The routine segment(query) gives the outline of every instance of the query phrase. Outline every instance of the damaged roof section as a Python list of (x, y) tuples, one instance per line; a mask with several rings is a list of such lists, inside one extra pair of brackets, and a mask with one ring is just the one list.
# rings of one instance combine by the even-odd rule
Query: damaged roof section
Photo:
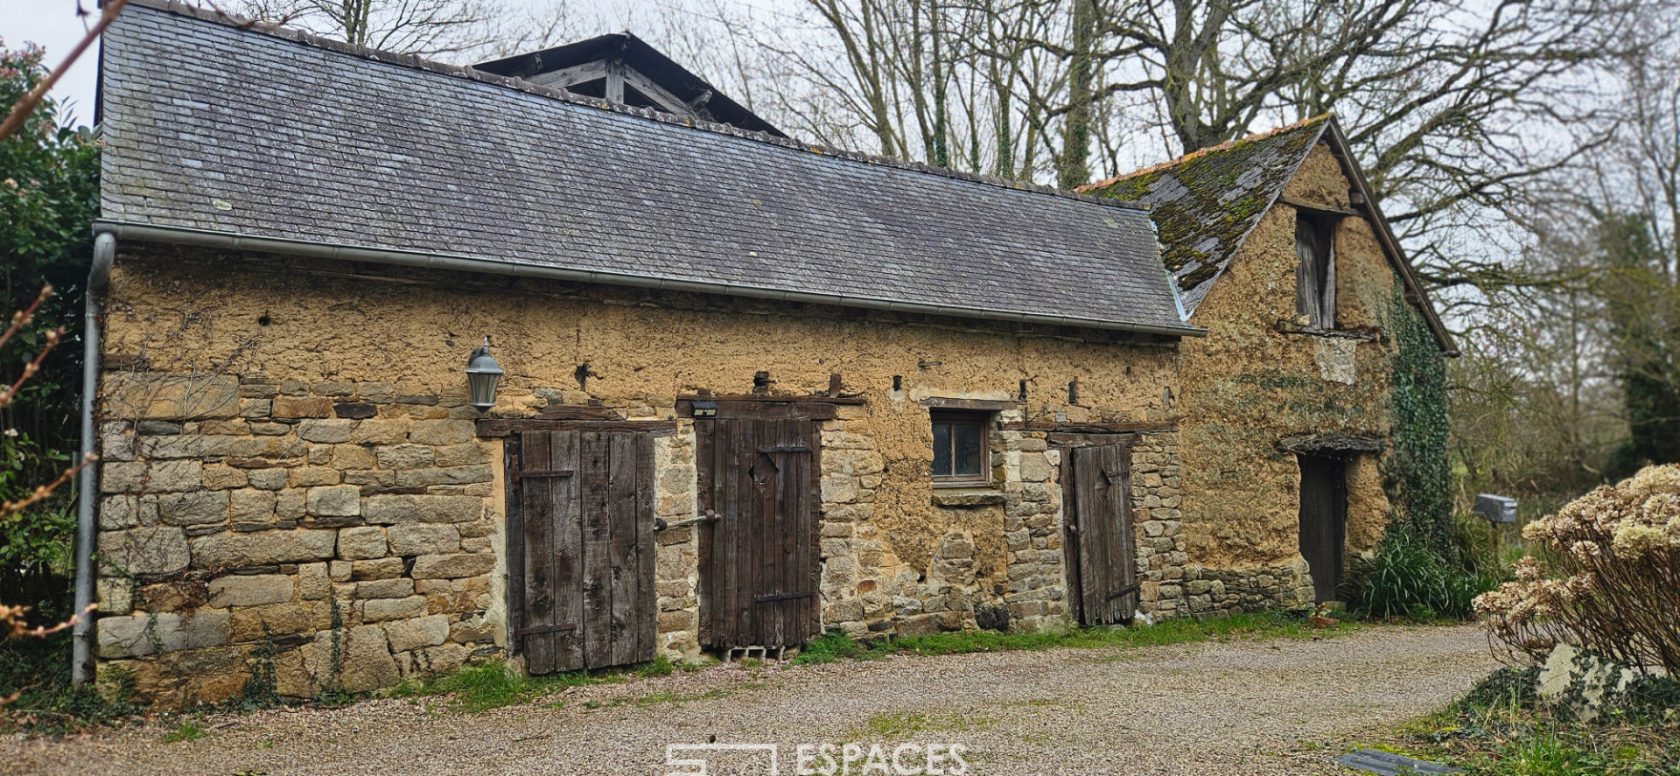
[(632, 285), (697, 285), (745, 296), (797, 295), (830, 303), (1168, 334), (1201, 333), (1182, 322), (1146, 211), (1136, 207), (804, 146), (774, 136), (603, 103), (501, 76), (335, 44), (298, 33), (242, 27), (209, 12), (137, 0), (107, 32), (103, 56), (102, 215), (108, 223), (435, 255), (577, 272)]
[(1255, 226), (1283, 194), (1286, 187), (1316, 145), (1325, 143), (1355, 191), (1355, 201), (1377, 236), (1385, 255), (1405, 288), (1406, 297), (1424, 317), (1444, 355), (1458, 355), (1456, 344), (1431, 303), (1425, 286), (1392, 231), (1333, 114), (1323, 114), (1274, 130), (1203, 149), (1171, 161), (1079, 188), (1081, 192), (1149, 205), (1159, 234), (1163, 263), (1174, 279), (1188, 320), (1233, 259)]
[(1264, 135), (1245, 138), (1205, 149), (1172, 161), (1084, 187), (1081, 191), (1150, 205), (1161, 240), (1163, 263), (1176, 281), (1186, 312), (1192, 314), (1235, 255), (1246, 237), (1278, 197), (1324, 131), (1329, 119), (1325, 114)]

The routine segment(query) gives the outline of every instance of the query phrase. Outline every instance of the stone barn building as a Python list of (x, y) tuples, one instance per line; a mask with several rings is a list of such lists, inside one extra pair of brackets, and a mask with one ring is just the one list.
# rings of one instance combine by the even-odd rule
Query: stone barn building
[[(1181, 533), (1182, 471), (1176, 422), (1186, 404), (1218, 412), (1225, 380), (1200, 393), (1180, 384), (1180, 360), (1205, 371), (1250, 336), (1221, 333), (1205, 350), (1180, 350), (1203, 332), (1183, 319), (1145, 208), (806, 146), (769, 133), (580, 96), (514, 77), (348, 47), (288, 31), (246, 27), (186, 6), (135, 0), (105, 36), (100, 107), (105, 146), (91, 298), (92, 432), (101, 461), (87, 478), (99, 616), (80, 638), (78, 669), (128, 679), (157, 704), (224, 700), (254, 681), (287, 696), (372, 689), (476, 659), (506, 659), (534, 674), (750, 648), (776, 653), (832, 627), (859, 637), (982, 627), (1016, 629), (1127, 622), (1135, 611), (1177, 612), (1189, 553), (1199, 547), (1272, 568), (1285, 525), (1236, 542), (1221, 528), (1239, 495), (1203, 497), (1210, 516)], [(1334, 359), (1379, 348), (1358, 329), (1332, 336), (1273, 331), (1278, 351)], [(1209, 302), (1257, 288), (1288, 304), (1289, 288), (1251, 278), (1272, 256), (1236, 265)], [(1338, 391), (1375, 392), (1379, 377), (1335, 359), (1321, 369)], [(503, 371), (492, 400), (469, 394), (468, 362)], [(1278, 452), (1265, 450), (1263, 488), (1293, 489)], [(1354, 286), (1343, 299), (1384, 299), (1385, 288)]]
[(99, 601), (98, 619), (77, 629), (77, 675), (128, 679), (158, 705), (220, 700), (266, 683), (283, 696), (365, 691), (484, 658), (539, 673), (795, 647), (829, 628), (860, 638), (976, 628), (1038, 629), (1272, 608), (1334, 599), (1351, 555), (1374, 545), (1393, 514), (1394, 408), (1402, 341), (1424, 340), (1431, 360), (1454, 350), (1331, 117), (1320, 117), (1066, 193), (800, 144), (633, 36), (613, 35), (462, 69), (349, 46), (158, 0), (135, 0), (106, 35), (99, 108), (105, 147), (89, 310), (87, 446), (102, 459), (83, 479), (80, 597)]
[(1182, 586), (1163, 579), (1159, 597), (1181, 599), (1189, 612), (1253, 609), (1334, 600), (1351, 555), (1374, 547), (1393, 513), (1385, 485), (1393, 442), (1391, 394), (1401, 326), (1427, 327), (1437, 358), (1455, 354), (1454, 346), (1382, 214), (1334, 118), (1325, 115), (1086, 187), (1085, 192), (1149, 205), (1188, 322), (1207, 331), (1208, 337), (1181, 342), (1175, 409), (1178, 413), (1183, 525), (1178, 548), (1192, 559)]

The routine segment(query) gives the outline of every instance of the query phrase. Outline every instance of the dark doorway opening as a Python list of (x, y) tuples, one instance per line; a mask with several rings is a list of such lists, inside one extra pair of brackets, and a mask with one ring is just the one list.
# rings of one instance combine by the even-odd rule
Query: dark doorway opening
[(1347, 504), (1346, 459), (1302, 454), (1297, 457), (1301, 474), (1299, 522), (1299, 548), (1311, 571), (1316, 602), (1337, 601), (1337, 591), (1343, 579)]

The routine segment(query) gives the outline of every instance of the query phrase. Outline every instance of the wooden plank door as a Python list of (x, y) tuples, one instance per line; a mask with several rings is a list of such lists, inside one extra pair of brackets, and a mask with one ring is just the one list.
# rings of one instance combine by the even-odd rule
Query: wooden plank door
[(777, 647), (801, 645), (818, 632), (818, 532), (819, 489), (816, 464), (816, 424), (808, 418), (723, 417), (696, 421), (700, 507), (716, 517), (702, 529), (700, 539), (701, 640), (705, 646), (721, 649), (749, 646)]
[(1346, 484), (1346, 465), (1344, 459), (1300, 454), (1301, 487), (1299, 517), (1299, 547), (1311, 570), (1316, 602), (1338, 601), (1337, 591), (1342, 581), (1347, 503)]
[(567, 431), (527, 431), (507, 437), (509, 581), (515, 652), (524, 654), (528, 673), (539, 674), (652, 661), (655, 650), (653, 459), (651, 434), (632, 431)]
[(1070, 448), (1065, 451), (1064, 480), (1064, 521), (1068, 527), (1069, 597), (1083, 626), (1129, 623), (1138, 607), (1138, 588), (1130, 486), (1130, 445), (1109, 444), (1097, 446)]

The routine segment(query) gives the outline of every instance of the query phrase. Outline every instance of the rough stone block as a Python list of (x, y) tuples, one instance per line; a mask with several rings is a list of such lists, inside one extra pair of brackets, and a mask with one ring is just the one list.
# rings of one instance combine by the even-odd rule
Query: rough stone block
[(433, 466), (435, 459), (434, 448), (420, 444), (401, 444), (375, 448), (378, 464), (382, 469), (413, 469)]
[(279, 396), (272, 399), (272, 415), (277, 418), (329, 418), (332, 413), (332, 403), (330, 399), (313, 397)]
[(419, 522), (436, 523), (456, 523), (473, 521), (481, 516), (484, 506), (484, 499), (470, 496), (418, 495), (376, 495), (368, 498), (364, 516), (369, 523), (393, 525)]
[(353, 597), (359, 599), (377, 599), (404, 598), (414, 595), (416, 586), (414, 580), (404, 577), (369, 580), (356, 583)]
[(205, 488), (222, 490), (243, 487), (248, 484), (248, 471), (228, 466), (224, 464), (204, 464), (201, 473), (201, 480)]
[(457, 444), (474, 441), (476, 434), (476, 427), (472, 420), (454, 419), (416, 421), (409, 432), (409, 439), (417, 443), (437, 446)]
[(332, 592), (331, 580), (328, 575), (328, 564), (323, 562), (301, 564), (298, 566), (297, 583), (298, 596), (305, 600), (317, 600), (324, 599), (330, 596)]
[(101, 577), (96, 580), (95, 591), (99, 614), (107, 616), (128, 614), (133, 610), (134, 581), (125, 577)]
[(399, 657), (401, 670), (405, 677), (411, 677), (446, 673), (456, 670), (462, 666), (471, 654), (471, 649), (461, 644), (444, 644), (436, 646), (416, 649)]
[(417, 523), (394, 525), (388, 531), (390, 551), (394, 555), (407, 556), (454, 553), (461, 548), (461, 540), (459, 532), (454, 525), (444, 524)]
[(142, 462), (110, 462), (102, 464), (99, 471), (101, 489), (102, 493), (131, 493), (140, 492), (146, 480), (147, 465)]
[(486, 464), (488, 456), (478, 443), (464, 443), (455, 445), (442, 446), (435, 449), (435, 462), (438, 467), (455, 467), (481, 465)]
[[(352, 627), (341, 634), (335, 650), (333, 633), (319, 633), (313, 643), (295, 652), (298, 656), (277, 667), (277, 678), (284, 694), (306, 696), (315, 694), (323, 687), (335, 686), (347, 692), (365, 692), (395, 684), (400, 680), (400, 673), (390, 652), (383, 628), (374, 624)], [(332, 663), (335, 653), (340, 656), (341, 664), (336, 666)]]
[(99, 554), (105, 567), (137, 575), (173, 573), (187, 567), (191, 557), (184, 533), (177, 527), (143, 527), (125, 530), (103, 532), (99, 538)]
[(190, 493), (167, 493), (158, 497), (158, 513), (160, 521), (166, 524), (179, 526), (202, 525), (220, 522), (227, 518), (229, 499), (227, 491), (199, 491)]
[(103, 376), (103, 394), (106, 404), (106, 416), (112, 418), (181, 420), (234, 417), (239, 409), (239, 378), (229, 375), (196, 375), (150, 372), (110, 372)]
[(329, 466), (301, 466), (289, 470), (288, 485), (292, 487), (312, 487), (334, 485), (340, 484), (342, 477), (342, 472), (336, 468)]
[(358, 580), (395, 578), (403, 575), (406, 567), (402, 558), (379, 558), (375, 559), (352, 561), (351, 579)]
[(360, 488), (350, 485), (338, 485), (309, 488), (307, 499), (307, 510), (309, 514), (324, 516), (354, 516), (361, 515)]
[(233, 525), (258, 526), (268, 524), (274, 520), (277, 500), (276, 494), (271, 491), (252, 489), (241, 489), (230, 492), (229, 514)]
[(386, 555), (387, 547), (385, 529), (371, 526), (340, 529), (338, 539), (338, 556), (343, 559), (354, 560), (379, 558)]
[(349, 441), (357, 422), (353, 420), (335, 418), (333, 419), (305, 419), (298, 425), (297, 436), (306, 441), (320, 443), (341, 443)]
[(250, 533), (218, 534), (191, 539), (192, 561), (195, 568), (232, 568), (323, 560), (333, 557), (338, 531), (302, 529)]
[(416, 595), (397, 599), (369, 599), (363, 602), (363, 619), (367, 622), (378, 622), (392, 620), (409, 619), (426, 615), (426, 597)]
[(376, 457), (372, 450), (357, 444), (342, 444), (334, 446), (330, 466), (341, 471), (369, 469), (376, 465)]
[(416, 557), (411, 576), (416, 579), (439, 578), (461, 578), (488, 574), (494, 566), (494, 555), (490, 553), (458, 553), (441, 555), (424, 555)]
[(267, 575), (228, 575), (210, 581), (208, 585), (210, 606), (218, 608), (259, 606), (290, 601), (293, 597), (294, 585), (292, 577), (281, 574)]
[(208, 600), (208, 588), (204, 581), (188, 578), (150, 584), (139, 588), (136, 592), (135, 598), (137, 606), (142, 609), (155, 612), (192, 610), (205, 606)]
[(135, 657), (179, 650), (221, 645), (229, 642), (229, 613), (225, 610), (202, 609), (189, 613), (168, 612), (99, 618), (96, 623), (99, 656), (103, 658)]
[(202, 487), (202, 462), (195, 460), (155, 461), (144, 473), (141, 489), (147, 492), (172, 492), (198, 490)]
[(390, 647), (393, 652), (402, 652), (418, 648), (441, 645), (448, 639), (450, 631), (448, 617), (443, 615), (432, 615), (409, 620), (387, 622), (384, 626)]
[(395, 445), (406, 441), (411, 421), (404, 418), (392, 418), (390, 419), (372, 419), (363, 421), (353, 430), (350, 441), (357, 444), (380, 445)]
[(371, 418), (377, 414), (377, 408), (374, 404), (362, 402), (341, 402), (334, 405), (334, 414), (339, 418), (357, 420)]
[(284, 603), (232, 610), (230, 621), (230, 638), (235, 642), (255, 642), (281, 636), (320, 631), (331, 627), (330, 605), (323, 601), (307, 601), (299, 603)]
[(285, 487), (288, 477), (287, 469), (282, 468), (261, 468), (250, 470), (247, 476), (251, 487), (265, 490), (278, 490)]
[(396, 486), (405, 488), (450, 485), (463, 485), (491, 481), (493, 474), (490, 466), (486, 465), (446, 468), (428, 468), (397, 471)]
[(116, 495), (103, 498), (98, 509), (99, 528), (103, 530), (112, 530), (133, 527), (142, 524), (139, 498), (132, 496)]

